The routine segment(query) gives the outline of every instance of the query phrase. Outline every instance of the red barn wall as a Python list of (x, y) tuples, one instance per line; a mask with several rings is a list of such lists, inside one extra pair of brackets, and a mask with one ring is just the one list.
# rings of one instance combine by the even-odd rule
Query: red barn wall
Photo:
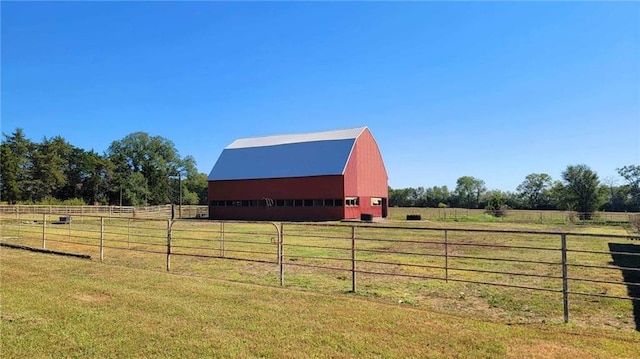
[(342, 175), (265, 179), (236, 180), (214, 181), (209, 181), (208, 186), (208, 196), (209, 200), (250, 200), (266, 198), (279, 199), (309, 199), (342, 198), (344, 194)]
[[(333, 175), (331, 176), (323, 176), (288, 178), (242, 180), (210, 181), (208, 185), (208, 200), (259, 200), (265, 198), (276, 199), (340, 199), (344, 197), (343, 180), (343, 175)], [(209, 218), (216, 219), (274, 220), (338, 220), (343, 218), (343, 207), (216, 207), (210, 206)]]
[(353, 149), (345, 171), (345, 197), (359, 197), (359, 206), (355, 207), (345, 207), (345, 218), (351, 219), (356, 218), (360, 218), (360, 214), (365, 213), (371, 214), (377, 217), (382, 216), (383, 206), (371, 206), (371, 197), (388, 198), (388, 178), (380, 152), (375, 140), (368, 129), (366, 129), (358, 138)]

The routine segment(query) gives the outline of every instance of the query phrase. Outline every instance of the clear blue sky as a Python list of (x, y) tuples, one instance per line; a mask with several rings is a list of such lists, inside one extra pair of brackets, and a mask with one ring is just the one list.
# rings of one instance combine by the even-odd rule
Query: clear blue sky
[(514, 190), (528, 173), (547, 173), (557, 180), (567, 165), (587, 164), (603, 178), (616, 176), (615, 168), (640, 163), (640, 3), (508, 2), (473, 3), (243, 2), (47, 2), (1, 2), (1, 130), (8, 134), (20, 126), (33, 141), (60, 135), (74, 146), (103, 153), (110, 143), (138, 130), (171, 139), (182, 156), (193, 155), (201, 172), (208, 173), (224, 147), (237, 138), (369, 126), (382, 151), (392, 188), (447, 185), (453, 190), (457, 178), (466, 174), (484, 180), (489, 189)]

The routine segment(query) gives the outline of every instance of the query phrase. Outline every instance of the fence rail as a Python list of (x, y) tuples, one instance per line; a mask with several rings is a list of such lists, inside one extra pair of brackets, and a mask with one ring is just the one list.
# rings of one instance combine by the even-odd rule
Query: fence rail
[[(424, 228), (368, 224), (318, 224), (251, 222), (223, 222), (103, 216), (85, 214), (67, 223), (57, 221), (59, 215), (30, 213), (29, 221), (5, 216), (1, 222), (3, 244), (19, 245), (91, 256), (99, 260), (116, 264), (216, 276), (223, 275), (266, 283), (355, 292), (384, 290), (404, 292), (427, 290), (436, 295), (437, 286), (429, 289), (425, 283), (447, 282), (451, 291), (460, 288), (482, 291), (469, 286), (491, 287), (561, 295), (562, 320), (568, 323), (571, 307), (582, 313), (597, 299), (631, 301), (636, 323), (640, 322), (640, 236), (560, 232), (446, 228)], [(554, 300), (539, 305), (545, 307)]]

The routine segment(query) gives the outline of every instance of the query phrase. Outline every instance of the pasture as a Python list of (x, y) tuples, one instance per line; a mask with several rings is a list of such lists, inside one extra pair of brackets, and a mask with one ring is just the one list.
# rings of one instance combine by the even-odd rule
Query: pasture
[[(287, 297), (290, 301), (301, 299), (292, 306), (315, 309), (320, 304), (309, 302), (323, 297), (322, 312), (308, 315), (336, 317), (335, 322), (349, 323), (352, 314), (342, 306), (363, 307), (361, 321), (369, 332), (327, 339), (328, 351), (319, 352), (307, 347), (311, 357), (394, 356), (422, 357), (427, 355), (449, 357), (456, 353), (494, 357), (515, 356), (513, 338), (520, 329), (560, 333), (580, 333), (567, 345), (559, 340), (556, 354), (585, 354), (589, 357), (629, 356), (639, 340), (637, 307), (626, 297), (638, 295), (629, 279), (636, 280), (640, 261), (637, 252), (621, 265), (616, 256), (616, 248), (636, 248), (638, 241), (629, 241), (626, 227), (564, 224), (429, 221), (413, 222), (394, 220), (368, 225), (345, 223), (316, 224), (300, 223), (222, 223), (203, 220), (176, 220), (170, 227), (167, 220), (75, 216), (71, 224), (54, 225), (50, 222), (58, 217), (36, 214), (19, 218), (5, 215), (2, 221), (2, 242), (90, 255), (91, 261), (2, 249), (3, 283), (16, 276), (59, 285), (61, 290), (79, 283), (91, 293), (94, 284), (105, 298), (111, 298), (113, 291), (126, 290), (131, 273), (150, 283), (135, 283), (151, 291), (162, 278), (189, 286), (204, 286), (202, 294), (197, 287), (190, 290), (196, 297), (208, 298), (224, 288), (243, 297), (236, 304), (251, 302), (273, 308), (271, 297)], [(375, 319), (363, 319), (389, 310), (398, 311), (394, 317), (415, 316), (460, 321), (459, 325), (472, 327), (499, 326), (506, 337), (469, 351), (456, 341), (489, 334), (475, 333), (464, 339), (459, 337), (439, 349), (418, 347), (419, 339), (428, 343), (429, 330), (408, 327), (395, 344), (352, 343), (355, 337), (372, 338), (381, 331), (408, 324), (379, 322), (380, 328), (375, 328)], [(297, 356), (282, 350), (291, 347), (262, 338), (256, 345), (269, 357)], [(263, 326), (260, 307), (242, 308), (249, 325), (269, 334)], [(180, 313), (190, 316), (207, 315), (211, 308), (200, 314), (200, 304), (182, 303)], [(107, 276), (116, 288), (102, 287), (82, 275), (84, 270), (98, 277)], [(585, 347), (585, 338), (608, 333), (610, 341)], [(234, 340), (240, 356), (262, 356), (253, 349)], [(126, 300), (122, 305), (136, 315), (149, 316), (142, 307)], [(566, 233), (566, 275), (563, 279), (561, 233)], [(81, 270), (50, 270), (59, 262), (86, 268)], [(563, 294), (568, 296), (569, 324), (563, 324)], [(13, 293), (3, 284), (3, 299), (12, 293), (14, 304), (20, 302), (21, 291)], [(183, 319), (156, 318), (172, 321), (173, 331), (190, 331), (180, 327)], [(310, 329), (317, 336), (330, 336), (325, 322), (321, 328)], [(196, 346), (198, 350), (223, 356), (224, 350)], [(298, 314), (280, 308), (282, 316), (293, 321)], [(544, 338), (539, 344), (547, 350), (556, 345)], [(448, 323), (427, 323), (448, 332)], [(48, 261), (44, 264), (25, 265), (23, 257), (30, 262)], [(151, 293), (137, 295), (153, 298), (163, 295)], [(411, 325), (428, 325), (415, 318)], [(408, 345), (404, 352), (398, 347), (403, 341)], [(338, 333), (347, 330), (334, 322)], [(153, 302), (154, 314), (162, 304)], [(261, 335), (250, 331), (241, 337)], [(239, 309), (227, 307), (232, 316)], [(302, 324), (282, 323), (292, 328)], [(44, 289), (43, 293), (57, 293), (51, 289)], [(564, 280), (569, 286), (563, 293)], [(452, 331), (442, 338), (456, 335)], [(303, 343), (308, 339), (295, 337)]]
[(0, 248), (2, 288), (2, 301), (0, 349), (4, 358), (73, 357), (114, 358), (118, 357), (307, 358), (395, 357), (400, 358), (450, 358), (454, 357), (519, 358), (537, 357), (634, 358), (640, 350), (639, 334), (633, 332), (572, 325), (527, 324), (522, 325), (466, 314), (446, 313), (417, 306), (378, 300), (364, 300), (357, 296), (243, 283), (211, 278), (178, 275), (4, 248)]

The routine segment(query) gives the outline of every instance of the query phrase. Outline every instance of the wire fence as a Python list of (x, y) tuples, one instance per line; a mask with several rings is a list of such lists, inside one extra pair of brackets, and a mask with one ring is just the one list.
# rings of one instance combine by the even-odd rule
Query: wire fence
[(389, 209), (391, 218), (397, 220), (402, 220), (411, 215), (419, 215), (423, 220), (454, 221), (492, 220), (504, 222), (517, 223), (540, 223), (557, 224), (580, 223), (605, 224), (624, 224), (629, 223), (634, 215), (639, 215), (636, 213), (618, 212), (596, 212), (590, 213), (570, 211), (548, 210), (516, 210), (510, 209), (502, 211), (498, 217), (494, 216), (489, 212), (483, 209), (443, 208), (401, 207), (393, 207)]
[[(393, 220), (407, 220), (407, 216), (419, 216), (422, 220), (445, 221), (498, 221), (512, 223), (566, 224), (573, 223), (608, 224), (631, 224), (640, 214), (623, 212), (603, 212), (583, 213), (571, 211), (543, 210), (507, 210), (499, 217), (495, 217), (483, 209), (445, 208), (399, 207), (390, 207), (389, 212), (389, 218)], [(29, 205), (0, 205), (0, 215), (14, 215), (18, 219), (21, 215), (40, 214), (59, 214), (83, 216), (90, 215), (131, 218), (150, 218), (169, 219), (173, 217), (180, 219), (209, 219), (209, 208), (205, 205), (175, 205), (172, 213), (172, 204), (157, 206), (83, 206)]]
[(59, 214), (34, 213), (20, 217), (2, 216), (2, 245), (74, 254), (113, 264), (266, 284), (299, 287), (322, 291), (361, 293), (375, 297), (399, 296), (405, 302), (428, 301), (438, 298), (459, 303), (467, 295), (484, 300), (492, 307), (536, 317), (558, 316), (569, 323), (570, 313), (584, 320), (608, 311), (616, 312), (622, 321), (635, 321), (636, 331), (640, 329), (640, 237), (632, 235), (446, 228), (424, 228), (361, 224), (330, 224), (247, 222), (224, 222), (143, 218), (127, 218), (84, 215), (67, 218)]

